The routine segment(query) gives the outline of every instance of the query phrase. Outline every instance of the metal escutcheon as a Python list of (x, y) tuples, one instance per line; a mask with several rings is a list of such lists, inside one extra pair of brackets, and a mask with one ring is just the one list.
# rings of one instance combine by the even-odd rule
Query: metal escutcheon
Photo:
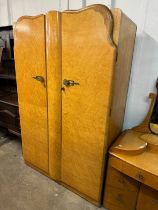
[(63, 83), (64, 86), (68, 86), (81, 85), (79, 83), (72, 80), (70, 80), (65, 79), (64, 78)]
[(37, 81), (41, 82), (44, 86), (45, 87), (46, 87), (45, 82), (45, 81), (44, 77), (40, 76), (31, 77)]

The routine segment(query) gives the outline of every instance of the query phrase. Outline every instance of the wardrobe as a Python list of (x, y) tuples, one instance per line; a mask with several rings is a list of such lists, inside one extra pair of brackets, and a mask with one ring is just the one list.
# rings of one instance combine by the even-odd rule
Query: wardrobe
[(122, 129), (128, 85), (135, 39), (136, 25), (119, 9), (109, 9), (103, 5), (93, 5), (77, 11), (67, 11), (61, 12), (55, 11), (51, 11), (46, 14), (33, 17), (24, 16), (19, 19), (14, 27), (16, 75), (21, 127), (23, 156), (26, 163), (36, 169), (72, 190), (97, 205), (101, 202), (102, 185), (104, 177), (107, 149), (120, 133)]

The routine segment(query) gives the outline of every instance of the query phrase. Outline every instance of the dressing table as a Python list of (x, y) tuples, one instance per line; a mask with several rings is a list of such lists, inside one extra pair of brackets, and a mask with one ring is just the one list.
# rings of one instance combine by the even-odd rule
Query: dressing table
[[(151, 105), (148, 113), (145, 119), (142, 124), (130, 130), (125, 131), (116, 141), (111, 148), (109, 152), (109, 158), (107, 174), (105, 186), (104, 201), (104, 207), (109, 210), (158, 210), (158, 137), (155, 133), (157, 129), (157, 125), (150, 119), (154, 119), (153, 115), (155, 108), (157, 105), (157, 99), (155, 94), (150, 94), (151, 101)], [(150, 129), (152, 127), (153, 131)]]

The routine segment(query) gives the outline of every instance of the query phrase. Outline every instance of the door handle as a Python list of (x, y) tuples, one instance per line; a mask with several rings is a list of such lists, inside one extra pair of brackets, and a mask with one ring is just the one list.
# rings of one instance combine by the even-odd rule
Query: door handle
[(65, 86), (69, 86), (80, 85), (79, 83), (74, 81), (75, 80), (70, 80), (64, 79), (63, 82), (64, 87)]
[(44, 86), (45, 87), (46, 87), (45, 82), (45, 81), (44, 77), (40, 76), (31, 77), (37, 81), (41, 82)]

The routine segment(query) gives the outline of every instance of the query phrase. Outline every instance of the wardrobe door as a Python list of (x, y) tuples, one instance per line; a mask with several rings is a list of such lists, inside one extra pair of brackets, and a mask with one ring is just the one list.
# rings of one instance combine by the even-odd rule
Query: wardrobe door
[(20, 122), (21, 126), (22, 138), (23, 153), (25, 161), (34, 166), (47, 173), (48, 173), (48, 143), (47, 120), (47, 110), (46, 79), (45, 44), (45, 15), (34, 17), (24, 17), (20, 18), (14, 28), (15, 47), (14, 48), (15, 52), (16, 72), (17, 85), (18, 91), (18, 95), (20, 114)]
[(62, 95), (62, 170), (61, 174), (62, 182), (66, 185), (78, 192), (83, 196), (96, 203), (100, 202), (102, 182), (104, 166), (104, 155), (106, 151), (106, 147), (108, 135), (108, 124), (110, 112), (111, 98), (112, 84), (116, 50), (111, 38), (113, 25), (113, 21), (111, 13), (105, 6), (96, 5), (77, 12), (67, 11), (62, 14), (62, 78), (63, 82)]

